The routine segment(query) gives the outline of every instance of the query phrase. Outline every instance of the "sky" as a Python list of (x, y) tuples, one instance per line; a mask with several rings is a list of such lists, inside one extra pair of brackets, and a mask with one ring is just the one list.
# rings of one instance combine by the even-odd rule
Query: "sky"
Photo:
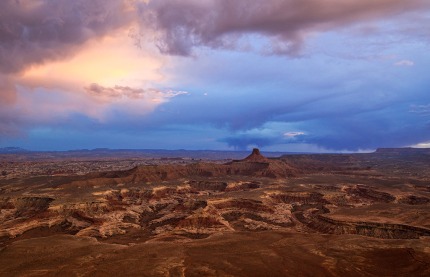
[(305, 152), (366, 152), (381, 147), (430, 147), (430, 1), (424, 0), (117, 0), (1, 0), (0, 5), (0, 147), (14, 146), (34, 150), (58, 150), (104, 148), (131, 149), (185, 149), (242, 150), (258, 147), (266, 151)]

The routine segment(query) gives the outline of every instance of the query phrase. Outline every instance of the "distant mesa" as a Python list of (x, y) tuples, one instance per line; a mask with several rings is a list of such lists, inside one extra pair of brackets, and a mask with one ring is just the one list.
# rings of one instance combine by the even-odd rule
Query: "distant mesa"
[(268, 159), (261, 154), (259, 149), (258, 148), (254, 148), (251, 154), (244, 159), (243, 161), (252, 162), (262, 162), (266, 163), (269, 162), (269, 159)]
[(426, 154), (430, 154), (430, 148), (416, 148), (409, 147), (405, 148), (378, 148), (375, 152), (375, 153), (382, 154), (386, 154), (403, 155), (407, 155)]

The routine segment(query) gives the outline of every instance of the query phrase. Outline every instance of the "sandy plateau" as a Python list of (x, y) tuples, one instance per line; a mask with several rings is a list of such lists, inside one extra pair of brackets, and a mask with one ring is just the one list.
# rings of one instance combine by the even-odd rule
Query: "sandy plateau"
[[(139, 165), (129, 169), (117, 170), (113, 161), (111, 170), (86, 173), (72, 170), (70, 174), (57, 174), (44, 173), (42, 168), (48, 161), (15, 161), (13, 176), (7, 176), (7, 165), (3, 165), (0, 183), (0, 276), (430, 276), (430, 151), (426, 149), (380, 149), (374, 153), (354, 154), (285, 155), (278, 158), (265, 158), (256, 148), (252, 154), (241, 160), (203, 162), (193, 159), (183, 163), (163, 163)], [(38, 174), (18, 173), (20, 163), (37, 169)], [(79, 159), (73, 159), (73, 164), (79, 164)], [(83, 164), (91, 163), (87, 158)]]

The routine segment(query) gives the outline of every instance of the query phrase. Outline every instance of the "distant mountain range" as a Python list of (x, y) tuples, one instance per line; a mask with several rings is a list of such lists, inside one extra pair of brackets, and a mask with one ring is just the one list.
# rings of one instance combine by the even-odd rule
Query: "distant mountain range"
[[(159, 158), (181, 158), (204, 159), (241, 159), (247, 156), (250, 152), (246, 151), (206, 150), (187, 150), (181, 149), (177, 150), (155, 149), (112, 149), (106, 148), (84, 149), (61, 151), (34, 151), (18, 147), (5, 147), (0, 149), (0, 154), (24, 154), (30, 156), (39, 156), (47, 155), (64, 158), (67, 157), (124, 157)], [(380, 154), (398, 155), (413, 154), (430, 154), (430, 148), (414, 148), (408, 147), (406, 148), (379, 148), (373, 153)], [(285, 152), (267, 152), (263, 151), (262, 153), (268, 157), (277, 157), (288, 154), (313, 154), (311, 153)]]
[(404, 148), (378, 148), (375, 152), (375, 153), (382, 154), (402, 155), (408, 154), (406, 155), (419, 154), (430, 154), (430, 148), (417, 148), (408, 147)]
[[(232, 151), (210, 150), (186, 150), (182, 149), (176, 150), (154, 149), (111, 149), (105, 148), (85, 149), (62, 151), (32, 151), (17, 147), (8, 147), (4, 148), (0, 148), (0, 154), (16, 154), (23, 157), (20, 158), (33, 160), (36, 159), (40, 160), (56, 158), (60, 159), (81, 158), (85, 159), (114, 158), (145, 158), (168, 159), (174, 159), (178, 158), (183, 159), (204, 159), (211, 160), (234, 159), (242, 159), (248, 155), (249, 155), (249, 151)], [(278, 157), (287, 154), (293, 154), (295, 153), (279, 152), (263, 152), (264, 155), (268, 157)], [(8, 159), (5, 156), (4, 159)]]
[(7, 147), (3, 148), (0, 148), (0, 153), (4, 154), (5, 153), (21, 153), (30, 152), (30, 150), (25, 149), (18, 147)]

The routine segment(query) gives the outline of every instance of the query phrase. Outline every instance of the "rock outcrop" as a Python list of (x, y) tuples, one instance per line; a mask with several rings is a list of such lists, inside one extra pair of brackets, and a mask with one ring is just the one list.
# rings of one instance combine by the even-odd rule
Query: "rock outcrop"
[(268, 163), (270, 162), (269, 159), (268, 159), (262, 155), (261, 154), (259, 149), (258, 148), (254, 148), (251, 154), (244, 159), (243, 161), (250, 162), (257, 162)]

